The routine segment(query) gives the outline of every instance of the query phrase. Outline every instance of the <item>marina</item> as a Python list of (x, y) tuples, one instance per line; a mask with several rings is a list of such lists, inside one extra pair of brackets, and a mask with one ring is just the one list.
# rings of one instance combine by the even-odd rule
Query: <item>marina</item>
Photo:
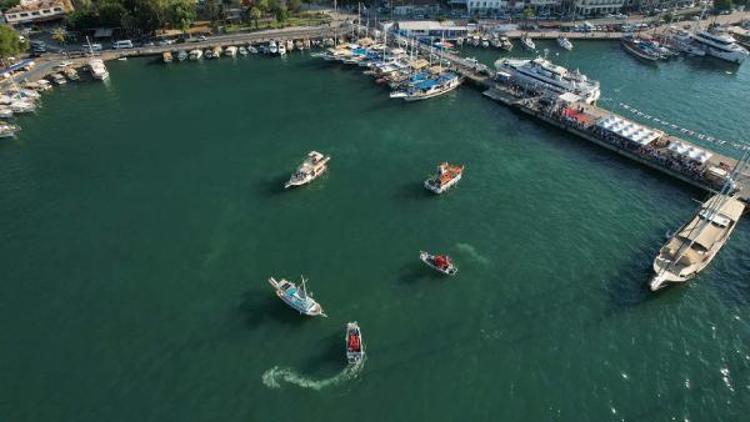
[[(642, 87), (624, 91), (589, 68), (555, 55), (538, 64), (550, 80), (539, 84), (512, 74), (500, 80), (484, 56), (474, 62), (450, 53), (432, 58), (428, 47), (417, 58), (397, 39), (379, 54), (356, 39), (312, 53), (287, 51), (286, 57), (243, 57), (238, 43), (222, 46), (221, 59), (179, 64), (177, 52), (167, 64), (162, 55), (106, 64), (107, 84), (69, 84), (45, 99), (38, 115), (19, 118), (23, 136), (2, 146), (1, 214), (12, 222), (1, 250), (16, 296), (1, 303), (2, 316), (29, 321), (3, 353), (10, 375), (55, 373), (76, 386), (56, 392), (59, 402), (43, 402), (46, 391), (4, 389), (9, 400), (25, 397), (43, 405), (26, 405), (17, 413), (28, 419), (45, 419), (44, 407), (70, 407), (70, 414), (106, 419), (109, 412), (79, 404), (107, 400), (119, 415), (233, 418), (225, 399), (239, 393), (249, 399), (237, 406), (243, 418), (282, 419), (315, 409), (349, 419), (376, 407), (371, 398), (396, 399), (429, 385), (428, 395), (394, 411), (397, 419), (523, 418), (576, 420), (582, 410), (594, 420), (623, 420), (730, 418), (745, 412), (742, 345), (746, 265), (741, 257), (750, 239), (735, 207), (696, 214), (719, 227), (722, 248), (690, 286), (650, 293), (655, 259), (670, 242), (661, 232), (679, 236), (695, 227), (691, 197), (730, 188), (735, 196), (747, 201), (747, 173), (732, 177), (731, 145), (688, 141), (666, 125), (642, 118), (622, 105), (634, 104), (668, 122), (680, 122), (681, 104), (643, 95), (643, 91), (674, 91), (680, 85), (660, 86), (671, 77), (629, 58), (616, 41), (606, 47), (577, 42), (571, 53), (602, 57), (645, 80)], [(717, 94), (729, 105), (722, 112), (743, 112), (731, 89), (747, 81), (747, 63), (734, 74), (710, 73), (724, 92), (706, 92), (707, 102), (689, 103), (702, 118), (679, 123), (725, 139), (741, 139), (731, 130), (716, 127), (732, 119), (712, 114)], [(428, 100), (409, 104), (387, 94), (451, 72), (466, 83)], [(368, 369), (358, 378), (327, 382), (344, 362), (357, 367), (366, 355), (357, 317), (367, 333)], [(577, 93), (543, 88), (575, 71), (588, 82)], [(103, 332), (128, 333), (128, 354), (107, 348)], [(268, 279), (272, 289), (257, 274), (299, 274), (312, 275), (314, 299), (306, 280)], [(197, 395), (215, 397), (210, 404), (186, 408), (169, 404)], [(673, 73), (685, 68), (701, 79), (712, 70), (672, 61)], [(36, 356), (40, 367), (16, 369), (23, 353)], [(305, 171), (305, 163), (326, 167), (331, 156), (336, 158), (331, 172)], [(270, 377), (288, 365), (310, 374)], [(546, 406), (531, 409), (521, 397), (545, 397)], [(98, 386), (85, 381), (92, 372), (113, 380)], [(46, 363), (64, 359), (45, 350), (63, 350), (70, 368)], [(64, 283), (56, 282), (64, 262), (74, 262)], [(21, 348), (42, 338), (56, 348)], [(152, 385), (153, 379), (185, 387), (176, 391)], [(311, 182), (307, 187), (284, 191), (284, 183)], [(454, 397), (450, 405), (434, 401), (436, 394)], [(144, 310), (137, 316), (127, 311), (134, 301)], [(93, 78), (93, 70), (83, 65), (82, 79)], [(540, 52), (558, 41), (538, 41)], [(61, 139), (52, 135), (58, 131), (77, 135)], [(593, 391), (576, 397), (574, 386)], [(476, 400), (501, 391), (500, 399)], [(528, 67), (536, 58), (518, 57)]]

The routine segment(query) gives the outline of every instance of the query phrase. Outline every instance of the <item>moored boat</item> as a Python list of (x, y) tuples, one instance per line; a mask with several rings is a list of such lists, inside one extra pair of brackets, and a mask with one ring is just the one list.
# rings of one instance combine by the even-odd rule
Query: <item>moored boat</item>
[(287, 51), (287, 49), (284, 43), (283, 42), (279, 42), (277, 49), (278, 55), (282, 56), (286, 55)]
[(560, 47), (568, 51), (570, 51), (573, 49), (573, 45), (568, 38), (562, 35), (561, 35), (557, 38), (557, 42)]
[(179, 50), (177, 54), (177, 58), (179, 62), (185, 61), (188, 57), (188, 53), (184, 50)]
[(622, 46), (627, 52), (636, 57), (651, 62), (657, 62), (663, 58), (663, 57), (658, 51), (654, 49), (648, 44), (639, 39), (626, 37), (622, 39)]
[(532, 39), (526, 35), (525, 35), (520, 38), (521, 45), (528, 50), (535, 50), (536, 46)]
[(271, 40), (272, 41), (269, 41), (267, 48), (268, 53), (272, 55), (274, 55), (278, 53), (278, 47), (275, 41)]
[(512, 50), (513, 46), (512, 42), (510, 40), (507, 36), (501, 36), (499, 39), (499, 48), (505, 51), (509, 52)]
[(173, 57), (171, 52), (167, 51), (162, 53), (163, 61), (165, 63), (172, 63), (173, 61)]
[(420, 251), (420, 260), (430, 267), (443, 274), (448, 275), (455, 275), (458, 271), (457, 267), (453, 264), (452, 260), (449, 256), (445, 255), (433, 255), (429, 253), (424, 251)]
[(730, 237), (746, 206), (741, 201), (718, 193), (702, 204), (697, 214), (685, 225), (676, 232), (660, 250), (653, 263), (654, 275), (649, 284), (652, 292), (667, 286), (670, 283), (683, 283), (693, 278), (707, 267)]
[(460, 166), (454, 165), (444, 162), (438, 166), (438, 170), (437, 173), (425, 180), (424, 185), (427, 190), (437, 194), (441, 194), (457, 184), (461, 180), (464, 167), (463, 165)]
[(189, 59), (192, 60), (196, 60), (200, 59), (203, 55), (203, 51), (200, 49), (195, 49), (189, 52)]
[(301, 278), (301, 286), (299, 287), (293, 283), (285, 279), (276, 280), (273, 276), (268, 281), (274, 289), (278, 297), (289, 306), (304, 315), (311, 316), (326, 316), (321, 305), (312, 298), (312, 294), (307, 292), (306, 287), (306, 281), (304, 277)]
[(292, 187), (300, 186), (309, 183), (324, 173), (327, 169), (327, 164), (331, 157), (330, 156), (326, 156), (316, 151), (311, 151), (305, 160), (297, 169), (285, 185), (285, 189)]
[(346, 329), (346, 352), (347, 360), (350, 365), (356, 364), (362, 361), (365, 352), (361, 330), (357, 322), (348, 322)]
[(221, 46), (217, 46), (212, 49), (213, 58), (219, 59), (220, 58), (223, 52), (223, 50)]
[(435, 78), (427, 78), (409, 85), (402, 89), (395, 91), (390, 94), (390, 98), (401, 98), (408, 102), (424, 100), (448, 93), (461, 85), (462, 79), (457, 75), (447, 72)]
[(19, 129), (17, 126), (1, 122), (0, 123), (0, 138), (5, 138), (14, 137)]
[(244, 56), (248, 55), (248, 51), (246, 47), (244, 46), (240, 46), (238, 49), (238, 53), (243, 56)]
[(224, 52), (227, 56), (231, 57), (235, 57), (237, 53), (238, 49), (236, 46), (230, 46), (226, 48)]
[(109, 77), (109, 73), (104, 64), (103, 60), (99, 59), (91, 59), (88, 64), (89, 69), (93, 78), (99, 80), (105, 80)]

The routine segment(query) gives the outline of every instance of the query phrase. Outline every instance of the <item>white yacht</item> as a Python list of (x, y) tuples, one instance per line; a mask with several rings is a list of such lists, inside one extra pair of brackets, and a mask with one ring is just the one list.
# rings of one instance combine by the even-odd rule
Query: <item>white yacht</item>
[(742, 63), (750, 53), (743, 47), (738, 44), (734, 38), (724, 32), (718, 31), (711, 32), (707, 31), (700, 31), (693, 35), (694, 42), (699, 45), (705, 50), (707, 55), (712, 56), (727, 61), (738, 64)]
[(601, 95), (599, 82), (588, 78), (577, 70), (571, 71), (561, 66), (555, 65), (541, 57), (532, 60), (522, 59), (501, 59), (495, 62), (496, 69), (509, 74), (511, 78), (521, 85), (539, 87), (543, 89), (561, 94), (569, 92), (579, 96), (588, 104), (594, 103)]
[(669, 283), (680, 283), (685, 282), (693, 278), (707, 266), (730, 237), (745, 208), (744, 204), (736, 199), (719, 194), (714, 196), (704, 203), (698, 213), (689, 223), (680, 228), (660, 250), (653, 264), (655, 275), (649, 283), (652, 291), (658, 290), (664, 287)]
[(109, 77), (109, 73), (104, 64), (103, 60), (99, 59), (93, 59), (88, 62), (90, 73), (94, 79), (101, 80), (105, 80)]

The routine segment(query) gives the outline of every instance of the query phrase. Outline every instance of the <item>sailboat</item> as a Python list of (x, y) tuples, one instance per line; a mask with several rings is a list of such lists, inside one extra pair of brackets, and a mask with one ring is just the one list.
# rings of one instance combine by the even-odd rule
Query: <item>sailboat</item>
[(661, 248), (653, 263), (654, 274), (649, 283), (650, 290), (654, 291), (664, 288), (670, 283), (683, 283), (693, 278), (706, 268), (730, 238), (745, 208), (745, 204), (730, 195), (735, 187), (734, 179), (747, 167), (750, 156), (750, 151), (747, 151), (735, 167), (732, 173), (725, 183), (720, 192), (703, 203), (694, 217), (672, 235), (665, 245)]
[(274, 277), (270, 277), (268, 281), (274, 289), (278, 297), (289, 306), (304, 315), (311, 316), (326, 316), (321, 305), (312, 298), (312, 293), (308, 293), (306, 289), (306, 281), (304, 277), (301, 277), (301, 287), (298, 287), (293, 283), (285, 279), (276, 280)]

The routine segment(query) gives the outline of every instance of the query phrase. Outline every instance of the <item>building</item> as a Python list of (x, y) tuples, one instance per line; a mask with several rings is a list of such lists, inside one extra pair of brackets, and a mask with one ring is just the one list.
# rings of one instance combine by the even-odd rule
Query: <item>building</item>
[(575, 0), (575, 11), (576, 15), (587, 16), (594, 16), (620, 13), (620, 12), (626, 0)]
[(425, 38), (432, 37), (450, 39), (456, 39), (460, 37), (464, 37), (468, 34), (468, 30), (466, 26), (457, 26), (453, 21), (445, 21), (441, 22), (435, 21), (401, 21), (394, 24), (397, 30), (400, 34), (408, 37)]
[(5, 19), (10, 25), (33, 23), (61, 19), (74, 10), (72, 4), (69, 0), (21, 0), (18, 5), (7, 10), (4, 14)]
[(564, 0), (466, 0), (466, 6), (470, 15), (486, 15), (511, 14), (518, 13), (528, 8), (532, 9), (537, 16), (549, 15), (551, 12), (559, 10)]

